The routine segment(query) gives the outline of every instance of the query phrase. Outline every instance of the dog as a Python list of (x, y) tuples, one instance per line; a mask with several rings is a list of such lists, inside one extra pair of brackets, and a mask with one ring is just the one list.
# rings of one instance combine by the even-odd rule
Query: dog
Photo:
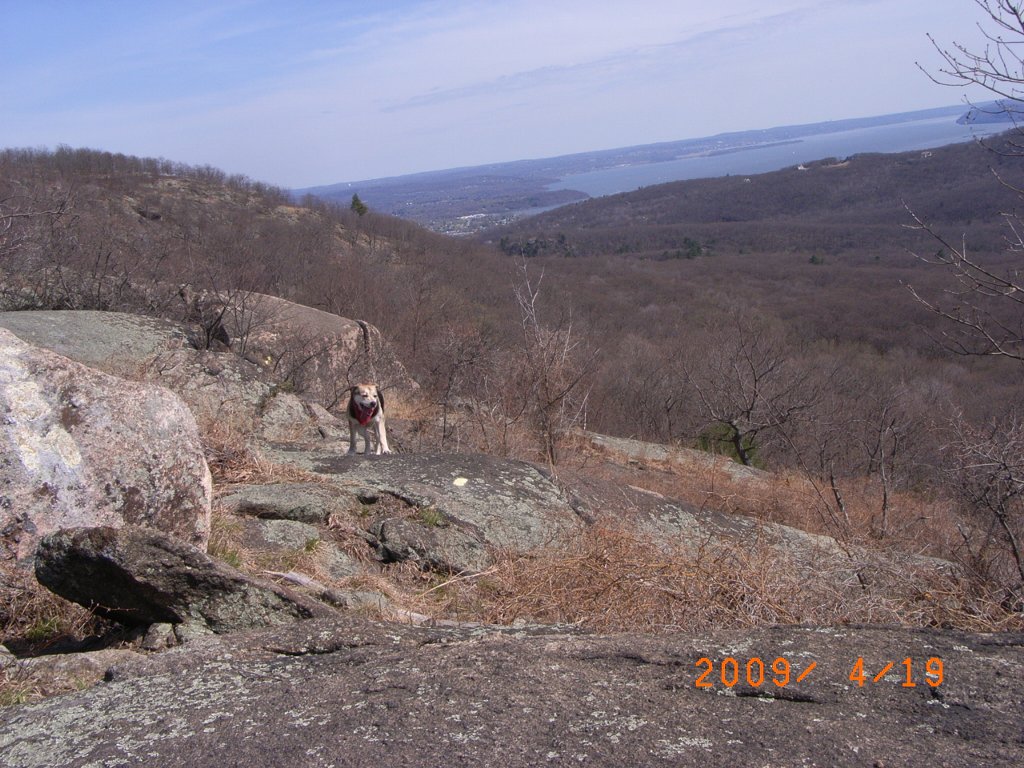
[(361, 383), (350, 388), (350, 398), (347, 410), (350, 436), (350, 445), (348, 453), (352, 454), (356, 453), (356, 434), (363, 436), (364, 454), (371, 453), (371, 441), (375, 446), (374, 453), (378, 455), (391, 453), (387, 440), (383, 396), (377, 386), (371, 383)]

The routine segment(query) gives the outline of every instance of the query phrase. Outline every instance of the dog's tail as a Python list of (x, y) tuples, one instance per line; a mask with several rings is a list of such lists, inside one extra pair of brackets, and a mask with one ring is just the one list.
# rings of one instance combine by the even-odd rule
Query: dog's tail
[(371, 380), (375, 382), (380, 386), (375, 365), (375, 358), (373, 352), (369, 324), (362, 320), (354, 320), (360, 326), (363, 344), (363, 351), (366, 358)]

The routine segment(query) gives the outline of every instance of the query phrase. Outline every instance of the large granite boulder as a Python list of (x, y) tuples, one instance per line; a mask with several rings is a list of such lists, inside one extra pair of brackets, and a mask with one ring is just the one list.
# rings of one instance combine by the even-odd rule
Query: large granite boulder
[(27, 561), (33, 556), (39, 537), (67, 527), (139, 525), (161, 530), (199, 547), (206, 547), (210, 528), (211, 480), (193, 415), (180, 399), (165, 388), (111, 376), (24, 342), (6, 329), (0, 331), (0, 559)]
[(111, 312), (85, 311), (28, 311), (0, 313), (0, 327), (13, 331), (20, 339), (114, 375), (156, 383), (175, 392), (185, 401), (200, 424), (272, 440), (318, 440), (341, 436), (344, 431), (338, 421), (323, 409), (277, 384), (271, 372), (231, 351), (194, 348), (195, 334), (188, 326), (154, 318)]
[(189, 632), (225, 633), (333, 614), (326, 606), (271, 583), (254, 579), (178, 540), (155, 531), (130, 526), (119, 529), (104, 527), (61, 530), (41, 540), (35, 563), (36, 578), (44, 586), (60, 596), (96, 610), (100, 615), (128, 625), (186, 624)]
[(113, 668), (104, 684), (36, 704), (0, 710), (0, 763), (13, 768), (121, 766), (387, 766), (520, 766), (557, 765), (621, 766), (943, 766), (1020, 765), (1024, 760), (1024, 636), (863, 627), (823, 628), (785, 627), (695, 635), (580, 635), (557, 629), (424, 628), (346, 619), (304, 622), (243, 635), (201, 638), (182, 648)]

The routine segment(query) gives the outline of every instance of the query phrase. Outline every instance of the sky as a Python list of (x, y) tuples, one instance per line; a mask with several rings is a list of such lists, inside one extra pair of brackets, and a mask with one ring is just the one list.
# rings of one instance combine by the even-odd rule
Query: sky
[(718, 133), (885, 114), (960, 103), (965, 93), (934, 84), (916, 64), (936, 72), (942, 62), (928, 38), (978, 47), (980, 12), (972, 0), (592, 0), (276, 0), (0, 0), (0, 147), (85, 147), (214, 167), (282, 187), (293, 188), (707, 136)]

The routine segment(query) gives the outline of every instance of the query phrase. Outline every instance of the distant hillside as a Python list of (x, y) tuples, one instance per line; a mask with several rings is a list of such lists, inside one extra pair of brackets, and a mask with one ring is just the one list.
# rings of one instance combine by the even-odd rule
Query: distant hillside
[[(844, 156), (858, 150), (850, 145), (854, 132), (885, 128), (907, 130), (899, 127), (937, 121), (947, 126), (942, 134), (946, 138), (936, 143), (932, 132), (916, 137), (880, 135), (870, 140), (872, 150), (895, 151), (903, 148), (928, 146), (970, 137), (970, 133), (956, 130), (957, 119), (966, 117), (963, 104), (948, 107), (871, 117), (719, 134), (714, 136), (561, 156), (438, 171), (390, 178), (346, 182), (292, 191), (297, 198), (307, 194), (347, 206), (355, 193), (374, 210), (412, 220), (446, 234), (466, 234), (528, 214), (590, 197), (573, 180), (588, 174), (636, 169), (637, 181), (619, 189), (636, 188), (653, 182), (647, 179), (652, 171), (669, 175), (661, 180), (725, 175), (741, 156), (745, 173), (753, 169), (768, 170), (827, 155), (806, 143), (817, 137), (836, 135), (833, 146), (842, 146)], [(784, 152), (773, 158), (756, 157), (760, 151), (791, 147), (807, 156), (786, 162)], [(673, 166), (690, 158), (702, 163), (699, 172), (687, 172)], [(726, 158), (707, 170), (702, 161)]]
[(724, 253), (781, 251), (825, 255), (872, 253), (913, 246), (917, 241), (907, 225), (913, 223), (906, 206), (935, 227), (971, 228), (973, 248), (1003, 250), (1003, 213), (1021, 205), (1015, 190), (997, 181), (994, 173), (1012, 180), (1024, 177), (1024, 159), (1002, 138), (990, 141), (996, 152), (974, 143), (906, 153), (857, 155), (841, 161), (833, 159), (759, 175), (674, 182), (567, 206), (487, 232), (483, 239), (499, 244), (508, 254), (593, 256), (604, 254), (628, 254), (649, 258), (685, 258), (709, 249)]
[(1003, 100), (995, 101), (973, 106), (956, 121), (961, 124), (987, 124), (991, 123), (1006, 124), (1008, 128), (1017, 126), (1024, 117), (1024, 106), (1019, 101)]
[(525, 210), (536, 211), (588, 198), (585, 193), (572, 190), (549, 191), (545, 187), (560, 180), (558, 176), (534, 175), (533, 169), (523, 172), (506, 167), (514, 164), (426, 173), (365, 182), (346, 183), (297, 191), (298, 196), (307, 195), (347, 206), (355, 193), (374, 210), (414, 221), (445, 234), (463, 234), (477, 230), (482, 221), (488, 225), (509, 220), (511, 216)]

